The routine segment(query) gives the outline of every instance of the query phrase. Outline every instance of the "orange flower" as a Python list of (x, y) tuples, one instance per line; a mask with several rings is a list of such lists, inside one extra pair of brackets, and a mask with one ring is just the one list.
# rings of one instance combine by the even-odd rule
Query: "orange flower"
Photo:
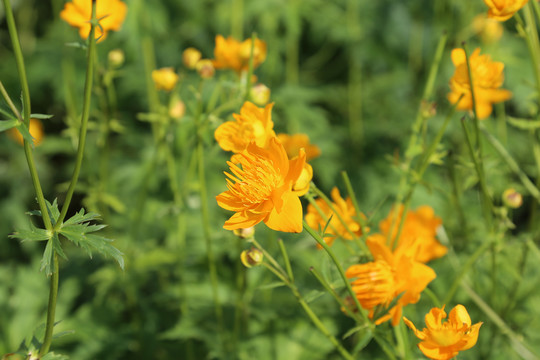
[(484, 0), (484, 2), (489, 8), (488, 17), (495, 19), (499, 21), (505, 21), (512, 17), (515, 13), (527, 4), (528, 0)]
[(286, 232), (302, 232), (302, 206), (298, 195), (293, 192), (293, 185), (301, 174), (305, 161), (305, 153), (301, 152), (297, 159), (289, 160), (283, 147), (276, 138), (272, 138), (266, 150), (260, 147), (254, 141), (249, 144), (246, 150), (236, 156), (242, 168), (229, 161), (228, 165), (232, 174), (225, 172), (228, 178), (227, 183), (229, 190), (222, 193), (216, 197), (219, 207), (236, 212), (230, 219), (225, 222), (224, 229), (232, 230), (250, 227), (262, 221), (269, 227), (274, 230)]
[(240, 114), (233, 114), (235, 121), (228, 121), (220, 125), (216, 130), (214, 134), (216, 140), (224, 151), (231, 151), (235, 153), (240, 153), (245, 149), (253, 140), (257, 146), (263, 148), (267, 147), (270, 139), (276, 136), (273, 128), (274, 124), (271, 118), (271, 112), (273, 103), (267, 105), (263, 108), (259, 108), (251, 102), (245, 102), (240, 111)]
[(436, 276), (435, 272), (426, 265), (414, 260), (408, 248), (417, 246), (410, 241), (399, 245), (394, 252), (386, 245), (386, 238), (378, 233), (368, 237), (367, 244), (375, 260), (366, 264), (352, 265), (346, 272), (346, 276), (352, 280), (352, 287), (361, 305), (370, 312), (368, 316), (373, 317), (377, 306), (387, 307), (394, 298), (401, 295), (394, 306), (384, 315), (375, 321), (377, 325), (388, 320), (392, 319), (392, 325), (396, 326), (401, 319), (403, 306), (418, 302), (421, 293), (425, 288)]
[[(305, 218), (308, 225), (314, 229), (324, 229), (328, 219), (332, 216), (330, 223), (326, 230), (326, 235), (324, 239), (327, 244), (331, 246), (337, 236), (347, 240), (351, 240), (354, 238), (337, 216), (323, 198), (315, 199), (316, 204), (325, 216), (321, 216), (315, 206), (309, 204)], [(359, 237), (362, 233), (362, 229), (360, 223), (355, 219), (356, 213), (352, 200), (348, 198), (345, 200), (342, 198), (338, 189), (335, 187), (331, 190), (332, 205), (336, 211), (346, 223), (349, 230)], [(365, 218), (364, 214), (359, 215)], [(364, 229), (367, 231), (370, 229)]]
[(417, 337), (423, 341), (418, 344), (419, 348), (426, 357), (436, 360), (447, 360), (456, 356), (458, 352), (469, 349), (476, 344), (482, 322), (476, 324), (471, 326), (471, 320), (466, 308), (462, 305), (457, 305), (450, 312), (448, 321), (441, 324), (442, 319), (446, 318), (447, 315), (444, 310), (444, 305), (441, 309), (433, 307), (425, 317), (426, 328), (419, 332), (412, 322), (404, 317), (404, 321), (407, 326), (412, 329)]
[[(442, 220), (434, 214), (434, 210), (430, 206), (424, 205), (416, 209), (416, 211), (408, 211), (406, 215), (398, 243), (404, 241), (404, 239), (409, 238), (417, 242), (416, 253), (411, 255), (418, 261), (424, 263), (443, 256), (447, 253), (447, 248), (438, 242), (435, 236), (437, 228), (442, 224)], [(392, 238), (394, 241), (403, 212), (403, 205), (400, 206), (397, 214), (392, 210), (386, 218), (379, 223), (379, 228), (382, 234), (387, 238), (392, 228)]]
[(301, 148), (304, 148), (306, 152), (306, 157), (307, 161), (311, 160), (319, 156), (320, 156), (321, 152), (318, 146), (310, 144), (309, 137), (305, 134), (296, 134), (290, 135), (282, 133), (277, 135), (277, 136), (283, 145), (286, 150), (289, 157), (292, 157), (296, 156)]
[[(44, 136), (43, 126), (42, 122), (38, 119), (31, 118), (29, 125), (29, 131), (34, 140), (33, 141), (35, 147), (41, 143)], [(19, 131), (15, 128), (11, 128), (8, 132), (8, 135), (20, 144), (23, 145), (24, 143), (23, 138)]]
[[(493, 62), (489, 55), (480, 55), (480, 49), (477, 48), (469, 58), (473, 81), (477, 115), (479, 119), (485, 119), (492, 113), (492, 104), (511, 99), (512, 94), (509, 90), (500, 89), (504, 80), (503, 70), (505, 65), (500, 62)], [(453, 105), (457, 102), (462, 94), (464, 95), (459, 102), (456, 109), (463, 110), (471, 110), (473, 106), (469, 77), (465, 53), (464, 49), (458, 48), (452, 51), (451, 56), (456, 69), (453, 76), (450, 80), (450, 85), (451, 91), (448, 95), (448, 99)]]
[(157, 70), (153, 70), (151, 75), (155, 85), (156, 89), (161, 90), (169, 91), (173, 90), (176, 85), (178, 81), (179, 77), (174, 71), (174, 69), (170, 67), (165, 67), (167, 68), (162, 68)]
[[(96, 16), (99, 21), (100, 26), (96, 27), (95, 35), (96, 39), (100, 37), (100, 41), (105, 39), (109, 30), (119, 31), (127, 13), (127, 8), (126, 4), (119, 0), (99, 0), (96, 5)], [(92, 1), (86, 0), (72, 0), (72, 2), (66, 3), (64, 9), (60, 12), (60, 17), (70, 25), (79, 28), (79, 33), (82, 39), (87, 39), (90, 33), (91, 27), (90, 23), (92, 10)]]
[[(214, 60), (214, 65), (216, 69), (232, 69), (239, 73), (249, 68), (249, 63), (252, 44), (251, 38), (241, 42), (231, 37), (225, 38), (221, 35), (217, 35), (215, 39)], [(260, 65), (266, 59), (267, 49), (266, 43), (256, 38), (253, 49), (253, 67), (254, 69)]]

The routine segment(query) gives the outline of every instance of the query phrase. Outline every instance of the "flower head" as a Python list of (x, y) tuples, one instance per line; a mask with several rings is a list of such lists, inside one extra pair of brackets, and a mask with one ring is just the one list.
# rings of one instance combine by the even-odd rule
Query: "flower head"
[(481, 36), (482, 40), (486, 43), (490, 43), (494, 42), (498, 40), (502, 37), (503, 33), (503, 27), (500, 22), (486, 16), (486, 14), (479, 14), (474, 18), (472, 22), (472, 26), (475, 32)]
[(245, 102), (240, 111), (240, 114), (233, 114), (235, 121), (228, 121), (220, 125), (216, 130), (214, 134), (216, 140), (222, 149), (226, 151), (231, 151), (235, 153), (240, 153), (245, 149), (253, 140), (257, 146), (263, 148), (267, 147), (271, 138), (275, 137), (275, 133), (273, 129), (274, 124), (271, 118), (271, 112), (273, 103), (267, 105), (262, 109), (250, 102)]
[[(315, 229), (319, 228), (321, 229), (325, 227), (329, 218), (330, 222), (326, 230), (325, 241), (330, 247), (337, 236), (347, 240), (354, 239), (350, 232), (359, 237), (362, 233), (362, 229), (361, 225), (355, 218), (357, 214), (351, 199), (347, 198), (346, 200), (342, 198), (338, 189), (334, 187), (331, 192), (331, 197), (333, 201), (331, 205), (335, 210), (337, 214), (335, 214), (325, 200), (320, 198), (315, 201), (324, 216), (320, 214), (316, 207), (311, 204), (308, 206), (307, 213), (305, 217), (306, 222), (310, 227)], [(346, 228), (339, 218), (338, 214), (343, 220), (348, 226)], [(364, 217), (364, 214), (358, 215)]]
[[(231, 37), (225, 38), (221, 35), (217, 35), (215, 39), (214, 60), (213, 62), (216, 69), (232, 69), (239, 73), (248, 69), (252, 45), (252, 40), (248, 39), (241, 42)], [(266, 59), (267, 49), (266, 43), (262, 40), (256, 39), (253, 48), (253, 68), (258, 67)]]
[[(104, 40), (110, 30), (119, 31), (127, 13), (127, 7), (125, 3), (119, 0), (109, 0), (105, 1), (101, 0), (96, 2), (96, 16), (99, 21), (100, 26), (96, 26), (95, 35), (96, 39)], [(92, 1), (86, 0), (73, 0), (70, 2), (66, 3), (64, 9), (60, 12), (60, 17), (70, 25), (79, 28), (79, 33), (82, 39), (87, 39), (90, 33), (91, 27), (90, 22), (92, 15)]]
[[(434, 214), (434, 210), (429, 206), (426, 205), (418, 207), (415, 211), (408, 210), (405, 217), (398, 242), (411, 240), (417, 243), (415, 248), (416, 252), (412, 255), (416, 260), (425, 263), (434, 259), (441, 257), (447, 253), (447, 248), (436, 239), (436, 232), (438, 227), (442, 224), (442, 220)], [(393, 232), (391, 237), (394, 241), (397, 234), (399, 223), (403, 215), (403, 205), (400, 205), (398, 212), (391, 210), (388, 216), (379, 223), (379, 228), (382, 234), (387, 237), (391, 230)]]
[(471, 326), (471, 320), (466, 308), (462, 305), (457, 305), (451, 311), (447, 322), (441, 323), (442, 319), (445, 319), (447, 315), (443, 308), (432, 308), (425, 318), (426, 327), (422, 331), (418, 331), (412, 322), (404, 317), (404, 321), (407, 326), (412, 329), (417, 337), (422, 340), (418, 345), (419, 348), (426, 357), (436, 360), (447, 360), (456, 356), (459, 351), (467, 350), (476, 344), (482, 322), (480, 322)]
[(216, 197), (219, 207), (236, 212), (224, 225), (225, 230), (233, 230), (253, 226), (263, 220), (268, 227), (274, 230), (286, 232), (302, 232), (302, 207), (299, 197), (293, 190), (293, 186), (301, 174), (305, 161), (305, 153), (301, 153), (296, 159), (289, 160), (281, 143), (275, 137), (270, 140), (267, 148), (260, 148), (254, 140), (247, 146), (246, 150), (236, 156), (240, 165), (228, 162), (231, 174), (226, 172), (228, 190), (222, 193)]
[(154, 82), (156, 89), (161, 90), (169, 91), (173, 90), (176, 85), (178, 81), (179, 77), (175, 72), (173, 68), (169, 67), (165, 67), (167, 68), (163, 68), (156, 70), (152, 70), (152, 78)]
[(283, 133), (277, 134), (277, 136), (283, 145), (286, 150), (289, 157), (293, 157), (296, 156), (301, 148), (305, 148), (307, 162), (321, 155), (321, 151), (317, 145), (310, 144), (309, 137), (305, 134), (296, 134), (290, 135)]
[(183, 51), (182, 56), (183, 63), (187, 68), (191, 69), (195, 69), (198, 61), (201, 60), (202, 56), (201, 52), (197, 49), (192, 47), (189, 47)]
[[(479, 119), (486, 119), (491, 113), (493, 104), (510, 99), (512, 95), (509, 90), (499, 89), (502, 85), (504, 78), (503, 72), (504, 64), (500, 62), (496, 62), (492, 61), (489, 55), (480, 55), (480, 49), (476, 49), (469, 58), (473, 83), (473, 87), (476, 104), (476, 111)], [(453, 62), (456, 68), (453, 76), (450, 80), (450, 85), (451, 91), (448, 95), (448, 100), (453, 104), (459, 102), (456, 109), (463, 110), (472, 110), (473, 104), (467, 64), (465, 50), (458, 48), (453, 50), (451, 54)]]
[[(41, 143), (44, 136), (43, 125), (39, 119), (31, 118), (29, 125), (29, 130), (30, 134), (33, 138), (33, 142), (35, 146), (39, 145)], [(17, 128), (12, 128), (8, 131), (8, 135), (20, 144), (23, 145), (24, 141), (23, 137)]]
[(514, 14), (527, 4), (528, 0), (484, 0), (484, 2), (489, 8), (488, 13), (488, 17), (492, 18), (499, 21), (505, 21), (512, 17)]

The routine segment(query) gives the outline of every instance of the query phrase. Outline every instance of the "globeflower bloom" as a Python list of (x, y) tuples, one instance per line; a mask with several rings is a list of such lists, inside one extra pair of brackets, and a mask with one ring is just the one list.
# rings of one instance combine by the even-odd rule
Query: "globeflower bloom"
[[(403, 223), (398, 244), (406, 239), (416, 242), (415, 253), (411, 255), (418, 261), (424, 263), (443, 256), (447, 253), (448, 249), (436, 239), (436, 232), (438, 227), (442, 224), (442, 220), (434, 214), (434, 210), (429, 206), (426, 205), (418, 207), (415, 211), (408, 210)], [(379, 228), (382, 234), (387, 237), (391, 230), (392, 232), (391, 238), (394, 242), (403, 214), (403, 205), (399, 205), (398, 211), (391, 210), (388, 216), (379, 223)]]
[[(486, 119), (491, 113), (493, 104), (510, 99), (512, 95), (510, 91), (503, 89), (499, 89), (502, 85), (504, 79), (503, 70), (505, 65), (501, 62), (494, 62), (489, 55), (480, 55), (480, 49), (477, 48), (469, 58), (473, 83), (473, 87), (476, 104), (476, 112), (479, 119)], [(473, 104), (466, 58), (464, 49), (458, 48), (453, 50), (451, 54), (452, 60), (456, 68), (453, 76), (450, 80), (450, 85), (451, 91), (448, 95), (448, 100), (453, 104), (459, 102), (456, 109), (463, 110), (472, 110)], [(462, 93), (463, 97), (459, 100)]]
[(257, 146), (263, 148), (267, 147), (271, 138), (275, 137), (275, 133), (273, 129), (274, 124), (271, 118), (271, 114), (273, 103), (267, 105), (262, 109), (250, 102), (245, 102), (240, 111), (240, 114), (233, 114), (235, 121), (228, 121), (220, 125), (215, 131), (214, 136), (219, 145), (223, 150), (235, 153), (239, 153), (246, 149), (253, 140)]
[[(108, 31), (112, 30), (117, 31), (121, 28), (127, 13), (127, 7), (125, 3), (119, 0), (101, 0), (96, 2), (96, 17), (99, 21), (100, 26), (95, 27), (95, 38), (101, 41), (107, 37)], [(60, 12), (60, 17), (70, 25), (74, 27), (78, 27), (81, 38), (87, 39), (90, 33), (91, 28), (90, 21), (92, 17), (92, 1), (86, 0), (73, 0), (70, 2), (66, 3), (64, 9)]]
[(283, 147), (276, 138), (272, 138), (266, 149), (258, 146), (253, 140), (244, 151), (235, 157), (239, 165), (233, 163), (229, 161), (230, 173), (225, 172), (227, 178), (227, 186), (229, 190), (222, 193), (216, 197), (218, 206), (236, 213), (224, 223), (224, 229), (233, 230), (251, 227), (262, 221), (270, 228), (278, 231), (298, 233), (302, 231), (302, 206), (298, 195), (294, 193), (293, 186), (299, 177), (305, 164), (305, 154), (303, 150), (297, 158), (289, 160)]
[(157, 90), (162, 90), (169, 91), (173, 90), (176, 85), (178, 81), (179, 77), (175, 72), (173, 68), (169, 67), (165, 67), (167, 68), (162, 68), (157, 70), (153, 70), (151, 75)]
[(414, 331), (415, 335), (422, 341), (418, 344), (419, 348), (426, 357), (436, 360), (447, 360), (453, 358), (461, 351), (469, 349), (476, 344), (482, 322), (480, 322), (471, 326), (471, 320), (466, 308), (462, 305), (456, 305), (451, 311), (447, 322), (441, 323), (442, 319), (445, 319), (447, 315), (444, 310), (444, 306), (441, 308), (432, 308), (425, 318), (426, 327), (422, 331), (418, 331), (412, 322), (404, 317), (404, 321), (407, 326)]
[(290, 135), (283, 133), (276, 135), (283, 145), (289, 157), (297, 156), (300, 149), (303, 148), (305, 149), (307, 162), (308, 161), (320, 156), (321, 152), (320, 148), (316, 145), (310, 144), (309, 137), (305, 134), (296, 134)]
[[(346, 228), (337, 215), (333, 211), (329, 205), (325, 200), (320, 198), (315, 200), (316, 204), (325, 216), (321, 215), (314, 205), (309, 204), (305, 218), (306, 223), (313, 229), (323, 229), (326, 225), (329, 218), (330, 220), (329, 226), (326, 229), (326, 233), (324, 239), (326, 243), (331, 246), (337, 236), (347, 240), (352, 240), (353, 236), (351, 232), (356, 236), (362, 235), (362, 228), (360, 223), (355, 218), (357, 214), (351, 199), (349, 197), (345, 200), (342, 198), (338, 189), (334, 187), (331, 192), (331, 197), (333, 201), (331, 205), (347, 225)], [(363, 214), (358, 214), (364, 218)]]
[(414, 260), (408, 249), (417, 245), (410, 241), (400, 244), (393, 252), (386, 243), (386, 238), (378, 233), (369, 237), (366, 242), (369, 249), (373, 256), (374, 261), (349, 267), (346, 272), (346, 276), (352, 280), (351, 286), (362, 307), (369, 311), (369, 317), (373, 318), (379, 307), (385, 308), (389, 306), (393, 299), (401, 295), (394, 306), (390, 308), (386, 314), (376, 319), (375, 324), (380, 324), (391, 319), (393, 327), (397, 325), (401, 319), (403, 306), (419, 301), (421, 293), (436, 276), (435, 272), (426, 265)]
[[(247, 39), (241, 42), (231, 37), (225, 38), (221, 35), (217, 35), (215, 39), (214, 60), (213, 62), (216, 69), (232, 69), (239, 73), (248, 69), (252, 45), (252, 39)], [(260, 65), (266, 59), (267, 51), (267, 47), (266, 42), (256, 38), (253, 47), (253, 67), (254, 69)]]
[(488, 13), (488, 17), (500, 21), (505, 21), (512, 17), (514, 14), (527, 4), (528, 0), (484, 0), (484, 2), (489, 8)]
[[(34, 147), (38, 145), (42, 142), (44, 135), (43, 124), (39, 119), (31, 118), (29, 125), (29, 130), (30, 134), (33, 138)], [(17, 142), (22, 145), (24, 144), (24, 139), (20, 132), (16, 128), (12, 128), (8, 131), (8, 135)]]

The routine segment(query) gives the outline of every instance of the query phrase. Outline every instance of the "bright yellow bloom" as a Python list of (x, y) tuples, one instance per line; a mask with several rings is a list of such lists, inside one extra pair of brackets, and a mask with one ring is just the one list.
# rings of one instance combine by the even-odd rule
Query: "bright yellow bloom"
[(169, 91), (173, 90), (177, 83), (179, 78), (172, 67), (162, 68), (157, 70), (153, 70), (151, 75), (155, 85), (156, 89), (161, 90)]
[[(480, 55), (480, 49), (477, 48), (469, 58), (473, 81), (477, 115), (479, 119), (485, 119), (492, 113), (492, 104), (511, 99), (512, 94), (509, 90), (500, 89), (504, 80), (503, 70), (505, 65), (500, 62), (494, 62), (489, 55)], [(461, 47), (453, 50), (451, 54), (452, 60), (456, 68), (453, 76), (450, 80), (450, 85), (451, 91), (448, 95), (448, 100), (454, 105), (463, 93), (464, 97), (458, 103), (457, 109), (462, 110), (472, 110), (473, 105), (465, 52)]]
[(407, 326), (412, 329), (417, 337), (423, 341), (418, 344), (419, 348), (426, 357), (436, 360), (447, 360), (456, 356), (458, 352), (469, 349), (476, 344), (482, 322), (476, 324), (471, 326), (471, 320), (466, 308), (462, 305), (457, 305), (451, 311), (449, 315), (448, 321), (441, 324), (442, 319), (446, 318), (447, 315), (444, 310), (444, 305), (441, 309), (433, 307), (425, 317), (426, 328), (419, 332), (412, 322), (404, 317), (404, 321)]
[(409, 249), (416, 246), (412, 241), (401, 243), (393, 252), (386, 244), (386, 238), (378, 233), (368, 237), (366, 242), (375, 260), (366, 264), (352, 265), (346, 272), (346, 276), (353, 280), (351, 286), (362, 306), (369, 311), (370, 319), (374, 316), (377, 306), (387, 307), (393, 299), (402, 294), (395, 305), (384, 315), (376, 320), (377, 325), (388, 320), (392, 319), (392, 325), (396, 326), (401, 319), (403, 306), (417, 302), (420, 298), (420, 294), (425, 288), (436, 276), (435, 272), (426, 265), (414, 260)]
[[(337, 216), (323, 198), (315, 199), (316, 204), (325, 216), (323, 217), (313, 205), (309, 204), (305, 218), (306, 223), (313, 229), (323, 229), (326, 225), (328, 219), (332, 216), (329, 226), (326, 229), (326, 235), (324, 239), (327, 244), (331, 246), (337, 236), (347, 240), (351, 240), (354, 238)], [(331, 190), (332, 205), (336, 211), (347, 225), (348, 229), (358, 237), (362, 234), (361, 224), (355, 219), (356, 213), (352, 200), (348, 197), (345, 201), (341, 196), (336, 186)], [(364, 214), (359, 215), (365, 218)], [(367, 231), (370, 229), (363, 229)]]
[(283, 133), (277, 135), (277, 136), (283, 145), (286, 150), (289, 157), (293, 157), (296, 156), (301, 148), (305, 149), (307, 161), (309, 161), (321, 155), (321, 151), (318, 146), (310, 144), (309, 137), (305, 134), (296, 134), (290, 135)]
[[(251, 38), (241, 42), (231, 37), (225, 38), (221, 35), (217, 35), (215, 39), (214, 60), (214, 65), (216, 69), (232, 69), (239, 73), (249, 68), (249, 63), (252, 44)], [(253, 67), (254, 69), (260, 65), (266, 59), (267, 51), (266, 41), (265, 42), (256, 38), (253, 49)]]
[[(308, 163), (306, 162), (300, 176), (294, 184), (293, 186), (293, 190), (298, 196), (302, 196), (307, 193), (310, 187), (310, 183), (313, 177), (313, 171), (312, 166)], [(293, 158), (294, 159), (297, 157)]]
[[(33, 141), (35, 147), (41, 143), (44, 136), (43, 126), (42, 122), (38, 119), (31, 118), (29, 125), (29, 131), (34, 140)], [(12, 128), (8, 131), (8, 135), (20, 144), (23, 145), (24, 141), (22, 136), (17, 128)]]
[[(416, 260), (425, 263), (434, 259), (441, 257), (446, 254), (448, 249), (436, 240), (436, 230), (442, 224), (442, 220), (434, 214), (434, 210), (429, 206), (425, 205), (419, 207), (414, 211), (409, 210), (406, 215), (398, 243), (410, 238), (413, 241), (417, 243), (415, 249), (416, 253), (412, 255)], [(403, 212), (403, 205), (401, 205), (397, 213), (391, 210), (388, 216), (379, 223), (379, 229), (386, 238), (392, 229), (392, 240), (394, 241)]]
[(202, 57), (202, 55), (200, 51), (192, 47), (188, 47), (190, 48), (185, 49), (182, 54), (183, 63), (187, 68), (191, 69), (195, 69), (196, 65)]
[(273, 230), (298, 233), (302, 231), (302, 207), (299, 197), (293, 190), (293, 186), (301, 174), (305, 161), (305, 154), (303, 150), (297, 158), (289, 160), (283, 147), (276, 138), (272, 138), (266, 149), (257, 146), (255, 141), (251, 142), (244, 151), (235, 157), (240, 166), (229, 161), (230, 173), (225, 172), (228, 178), (227, 183), (229, 190), (222, 193), (216, 197), (219, 206), (227, 210), (236, 212), (230, 219), (225, 222), (224, 229), (232, 230), (250, 227), (262, 221)]
[(500, 22), (488, 17), (484, 14), (479, 14), (474, 18), (472, 22), (472, 26), (475, 32), (481, 36), (482, 40), (486, 43), (490, 43), (494, 42), (498, 40), (502, 37), (503, 33), (503, 27)]
[(499, 21), (505, 21), (512, 17), (514, 14), (527, 4), (528, 0), (484, 0), (484, 2), (489, 8), (488, 17), (495, 19)]
[(220, 125), (216, 130), (214, 134), (215, 139), (223, 150), (235, 153), (240, 153), (245, 149), (253, 140), (257, 146), (263, 148), (267, 147), (271, 138), (275, 137), (275, 133), (273, 129), (274, 124), (271, 118), (271, 114), (273, 103), (267, 105), (262, 109), (250, 102), (245, 102), (240, 111), (240, 114), (233, 114), (235, 121), (228, 121)]
[[(100, 26), (96, 27), (95, 34), (96, 39), (100, 38), (100, 41), (104, 40), (110, 30), (119, 31), (126, 16), (127, 10), (126, 4), (119, 0), (98, 0), (96, 6), (96, 16), (99, 21)], [(66, 3), (64, 9), (60, 12), (60, 17), (70, 25), (79, 28), (79, 33), (82, 39), (87, 39), (90, 33), (91, 27), (90, 23), (92, 10), (92, 1), (86, 0), (73, 0), (70, 2)]]

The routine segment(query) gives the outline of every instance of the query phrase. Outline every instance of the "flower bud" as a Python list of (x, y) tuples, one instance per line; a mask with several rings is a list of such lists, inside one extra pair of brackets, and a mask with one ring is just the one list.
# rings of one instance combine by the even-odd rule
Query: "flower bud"
[(188, 68), (191, 69), (195, 69), (196, 66), (199, 61), (202, 57), (202, 55), (200, 51), (192, 47), (188, 47), (190, 48), (185, 49), (182, 55), (183, 64)]
[[(43, 124), (39, 119), (31, 118), (29, 125), (29, 132), (33, 139), (34, 146), (38, 146), (42, 142), (44, 135)], [(22, 145), (24, 144), (24, 139), (18, 129), (14, 127), (8, 131), (8, 135), (17, 142)]]
[(259, 83), (251, 88), (250, 91), (250, 97), (252, 101), (256, 104), (260, 106), (264, 106), (265, 105), (269, 102), (270, 98), (270, 89), (266, 86), (263, 84)]
[(502, 199), (504, 204), (509, 207), (512, 208), (519, 208), (522, 204), (523, 200), (522, 199), (522, 195), (514, 189), (513, 188), (509, 188), (503, 192)]
[(238, 229), (234, 230), (233, 231), (235, 235), (243, 239), (246, 239), (251, 238), (254, 236), (255, 232), (255, 228), (254, 226), (250, 226), (252, 227)]
[(208, 79), (213, 77), (215, 72), (215, 69), (213, 64), (211, 60), (207, 59), (203, 59), (199, 61), (198, 61), (196, 65), (196, 69), (199, 75), (204, 79)]
[(121, 67), (124, 63), (125, 59), (125, 55), (122, 49), (115, 49), (111, 50), (108, 54), (108, 61), (111, 67), (113, 68), (117, 68)]
[(249, 268), (260, 265), (262, 263), (263, 259), (263, 253), (259, 250), (253, 247), (251, 249), (243, 251), (240, 256), (243, 265)]
[(152, 78), (154, 82), (156, 89), (161, 90), (169, 91), (173, 90), (176, 85), (178, 81), (179, 77), (174, 71), (172, 67), (165, 67), (167, 68), (162, 68), (158, 70), (152, 70)]
[(169, 116), (173, 119), (178, 120), (182, 118), (185, 114), (186, 107), (184, 102), (180, 99), (176, 99), (171, 102), (171, 103), (169, 107)]

